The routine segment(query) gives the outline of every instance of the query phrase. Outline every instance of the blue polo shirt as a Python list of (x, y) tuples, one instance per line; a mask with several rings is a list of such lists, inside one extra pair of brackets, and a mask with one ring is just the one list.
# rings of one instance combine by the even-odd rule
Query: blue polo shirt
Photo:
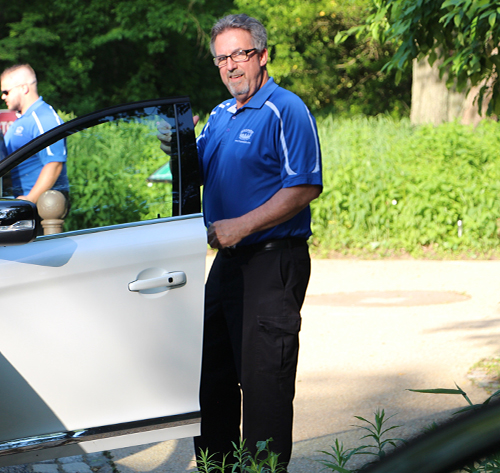
[[(53, 188), (57, 190), (69, 191), (69, 185), (66, 168), (66, 147), (65, 140), (60, 140), (26, 160), (14, 168), (11, 172), (13, 191), (13, 196), (27, 195), (34, 186), (43, 167), (50, 162), (64, 162), (62, 171)], [(40, 98), (32, 104), (25, 113), (18, 118), (9, 128), (5, 135), (5, 144), (9, 155), (43, 133), (63, 123), (53, 108)]]
[[(203, 205), (205, 224), (223, 219), (239, 217), (262, 205), (281, 189), (305, 184), (322, 185), (321, 155), (315, 119), (298, 95), (279, 87), (271, 77), (244, 107), (237, 109), (235, 99), (223, 102), (213, 110), (208, 121), (197, 140), (203, 185)], [(311, 234), (310, 223), (310, 210), (308, 206), (291, 219), (274, 227), (248, 236), (237, 246), (256, 243), (262, 241), (292, 237), (308, 238)]]

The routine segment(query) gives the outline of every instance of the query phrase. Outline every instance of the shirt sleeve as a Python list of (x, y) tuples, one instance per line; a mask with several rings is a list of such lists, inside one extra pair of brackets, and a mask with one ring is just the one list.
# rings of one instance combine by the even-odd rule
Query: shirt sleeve
[(321, 151), (315, 119), (300, 98), (294, 96), (295, 100), (291, 101), (280, 111), (280, 143), (282, 166), (282, 179), (284, 188), (307, 184), (314, 185), (322, 185)]
[[(50, 106), (50, 109), (39, 114), (34, 113), (33, 139), (63, 123), (54, 110)], [(39, 152), (39, 157), (43, 165), (45, 165), (51, 162), (66, 162), (67, 155), (66, 144), (66, 139), (62, 139)]]

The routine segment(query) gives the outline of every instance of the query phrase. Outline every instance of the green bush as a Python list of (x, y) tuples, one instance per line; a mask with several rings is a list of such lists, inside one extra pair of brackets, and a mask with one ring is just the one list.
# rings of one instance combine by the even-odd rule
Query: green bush
[[(322, 146), (324, 173), (324, 190), (320, 198), (312, 203), (313, 231), (313, 249), (317, 255), (347, 254), (373, 257), (378, 256), (411, 255), (417, 257), (497, 257), (500, 214), (500, 123), (484, 120), (476, 129), (456, 123), (445, 123), (439, 126), (412, 126), (407, 119), (398, 120), (387, 116), (337, 119), (331, 115), (318, 120), (318, 129)], [(68, 173), (71, 184), (72, 209), (64, 225), (67, 230), (154, 218), (159, 214), (167, 217), (171, 190), (170, 185), (162, 183), (147, 186), (147, 177), (167, 160), (142, 123), (125, 123), (117, 127), (109, 123), (68, 137)]]
[(71, 192), (71, 210), (65, 221), (65, 231), (152, 219), (159, 215), (166, 217), (171, 215), (171, 185), (164, 183), (148, 184), (147, 179), (150, 175), (167, 161), (167, 157), (159, 149), (157, 139), (151, 139), (151, 132), (144, 123), (131, 122), (127, 123), (105, 123), (78, 133), (67, 138), (68, 156), (67, 166)]
[(456, 123), (445, 123), (439, 126), (412, 126), (407, 119), (397, 120), (387, 117), (336, 120), (331, 116), (318, 122), (323, 155), (324, 175), (324, 193), (312, 205), (314, 242), (320, 253), (339, 252), (347, 254), (391, 255), (403, 253), (419, 256), (430, 254), (438, 256), (468, 255), (475, 257), (493, 254), (498, 246), (497, 220), (500, 212), (500, 123), (485, 120), (476, 129)]

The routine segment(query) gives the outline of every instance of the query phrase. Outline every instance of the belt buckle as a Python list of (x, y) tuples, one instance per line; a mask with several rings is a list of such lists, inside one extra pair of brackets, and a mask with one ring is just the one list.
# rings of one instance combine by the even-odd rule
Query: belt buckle
[(236, 245), (232, 245), (224, 248), (222, 250), (226, 255), (227, 256), (231, 257), (236, 255)]

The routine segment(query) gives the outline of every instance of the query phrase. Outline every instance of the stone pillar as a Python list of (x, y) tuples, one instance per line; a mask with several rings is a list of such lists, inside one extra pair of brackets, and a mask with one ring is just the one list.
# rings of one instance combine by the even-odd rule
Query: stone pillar
[(48, 235), (57, 233), (61, 233), (64, 222), (64, 218), (67, 213), (67, 201), (65, 196), (61, 192), (54, 190), (48, 190), (41, 195), (37, 203), (38, 212), (42, 220), (41, 223), (44, 231), (44, 235)]

